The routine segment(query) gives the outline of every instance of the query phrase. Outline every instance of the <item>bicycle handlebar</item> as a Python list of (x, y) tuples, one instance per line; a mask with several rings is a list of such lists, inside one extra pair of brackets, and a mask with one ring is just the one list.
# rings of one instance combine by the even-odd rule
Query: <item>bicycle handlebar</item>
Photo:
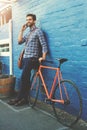
[[(55, 59), (59, 61), (59, 64), (63, 64), (61, 63), (68, 61), (68, 59), (64, 58), (57, 58)], [(43, 60), (45, 61), (41, 61), (43, 62), (41, 63), (46, 62), (53, 64), (53, 61), (48, 60)]]

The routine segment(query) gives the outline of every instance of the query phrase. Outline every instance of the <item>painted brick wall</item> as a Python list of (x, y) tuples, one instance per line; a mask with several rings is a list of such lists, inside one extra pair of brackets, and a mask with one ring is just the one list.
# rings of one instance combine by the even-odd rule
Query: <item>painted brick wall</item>
[(18, 45), (17, 40), (18, 34), (21, 27), (26, 21), (26, 14), (29, 13), (35, 13), (37, 16), (37, 26), (41, 27), (44, 31), (46, 34), (48, 42), (49, 50), (50, 54), (49, 52), (48, 58), (52, 59), (56, 67), (57, 63), (55, 59), (56, 58), (64, 57), (69, 59), (69, 61), (62, 66), (62, 70), (64, 71), (64, 77), (68, 78), (74, 81), (78, 86), (82, 95), (83, 101), (83, 116), (82, 114), (83, 119), (87, 120), (87, 93), (86, 95), (87, 87), (87, 38), (87, 13), (86, 15), (87, 9), (87, 1), (85, 0), (48, 0), (50, 1), (44, 0), (19, 0), (19, 1), (13, 4), (13, 15), (12, 13), (13, 21), (13, 54), (14, 72), (15, 76), (16, 74), (17, 79), (17, 83), (16, 87), (18, 87), (20, 79), (21, 72), (17, 67), (17, 60), (20, 52), (23, 47)]

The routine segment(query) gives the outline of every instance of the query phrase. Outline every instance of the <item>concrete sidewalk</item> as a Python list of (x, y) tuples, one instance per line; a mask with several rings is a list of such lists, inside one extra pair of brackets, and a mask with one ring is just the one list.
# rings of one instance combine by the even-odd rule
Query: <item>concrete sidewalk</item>
[[(57, 121), (56, 118), (45, 111), (41, 110), (43, 109), (37, 109), (39, 108), (32, 109), (31, 107), (27, 106), (18, 108), (14, 108), (14, 107), (9, 105), (5, 102), (1, 100), (0, 101), (0, 130), (75, 130), (75, 129), (77, 130), (77, 127), (72, 129), (73, 128), (69, 128), (65, 126), (64, 126)], [(86, 127), (80, 127), (80, 125), (78, 130), (87, 130), (87, 127), (86, 125), (82, 125)]]

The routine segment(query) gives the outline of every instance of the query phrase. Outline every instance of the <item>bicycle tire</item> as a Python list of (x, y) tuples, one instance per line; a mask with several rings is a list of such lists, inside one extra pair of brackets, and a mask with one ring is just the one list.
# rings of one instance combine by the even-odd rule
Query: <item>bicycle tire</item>
[[(60, 85), (62, 89), (62, 95), (65, 102), (64, 104), (57, 103), (53, 102), (52, 104), (55, 115), (58, 121), (63, 124), (67, 126), (71, 127), (78, 121), (81, 116), (82, 112), (82, 98), (78, 88), (72, 81), (68, 80), (62, 80), (60, 83)], [(53, 96), (54, 99), (59, 99), (60, 97), (59, 87), (58, 84), (55, 88)], [(64, 91), (64, 84), (66, 88), (69, 96), (70, 102), (69, 101), (66, 97), (66, 95)], [(69, 102), (66, 102), (67, 101)]]
[[(35, 73), (32, 78), (31, 88), (30, 93), (31, 93), (30, 98), (30, 102), (32, 103), (30, 103), (32, 108), (36, 107), (35, 106), (43, 110), (49, 112), (47, 113), (51, 113), (51, 116), (53, 114), (54, 116), (54, 113), (52, 107), (52, 103), (49, 99), (48, 101), (43, 85), (43, 84), (40, 77), (38, 76), (37, 78)], [(36, 80), (35, 84), (34, 81), (34, 80)], [(33, 88), (32, 86), (33, 84)]]
[(36, 72), (35, 72), (32, 77), (31, 82), (30, 95), (30, 103), (32, 108), (34, 108), (36, 104), (38, 98), (39, 92), (39, 79), (37, 78), (40, 78), (36, 76)]

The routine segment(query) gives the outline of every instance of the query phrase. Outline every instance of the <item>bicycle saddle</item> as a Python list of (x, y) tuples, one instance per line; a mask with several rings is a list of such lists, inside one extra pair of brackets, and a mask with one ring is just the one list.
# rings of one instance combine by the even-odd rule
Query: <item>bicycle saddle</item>
[(56, 60), (60, 61), (58, 62), (61, 64), (69, 60), (65, 58), (61, 58)]

